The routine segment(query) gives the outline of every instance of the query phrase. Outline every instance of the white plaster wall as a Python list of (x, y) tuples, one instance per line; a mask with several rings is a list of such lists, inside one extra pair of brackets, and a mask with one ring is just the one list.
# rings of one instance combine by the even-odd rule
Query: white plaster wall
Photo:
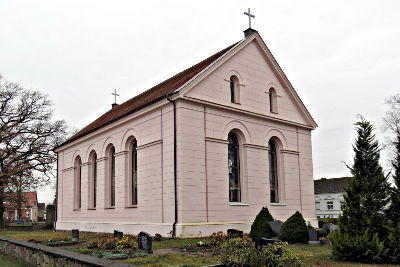
[[(315, 219), (314, 211), (313, 186), (312, 174), (311, 151), (305, 147), (311, 143), (310, 131), (301, 131), (294, 127), (235, 113), (186, 102), (179, 105), (179, 127), (180, 138), (178, 142), (180, 148), (178, 154), (179, 162), (179, 179), (183, 181), (183, 185), (180, 189), (182, 208), (182, 223), (191, 225), (195, 223), (206, 223), (206, 225), (214, 225), (222, 222), (229, 224), (241, 222), (248, 232), (249, 222), (253, 220), (263, 206), (268, 206), (271, 213), (276, 219), (285, 220), (299, 209), (307, 220)], [(235, 205), (229, 203), (228, 188), (227, 138), (226, 125), (241, 127), (246, 133), (248, 139), (244, 140), (245, 144), (242, 148), (241, 174), (242, 186), (242, 199), (243, 205)], [(286, 150), (281, 152), (281, 171), (280, 192), (281, 200), (279, 204), (270, 204), (269, 179), (267, 140), (268, 133), (273, 129), (280, 132), (281, 138), (285, 138)], [(299, 163), (306, 165), (299, 169)], [(297, 135), (299, 140), (299, 146), (297, 142)]]
[[(109, 126), (102, 132), (97, 132), (81, 138), (79, 142), (74, 142), (59, 152), (58, 162), (59, 166), (57, 221), (57, 229), (63, 230), (78, 229), (87, 231), (110, 232), (117, 229), (136, 234), (140, 231), (147, 230), (152, 234), (159, 233), (166, 235), (171, 230), (174, 216), (173, 175), (173, 134), (172, 105), (168, 104), (152, 111), (144, 110), (140, 113), (123, 119)], [(128, 173), (127, 160), (128, 155), (125, 145), (126, 141), (132, 134), (136, 137), (138, 145), (138, 206), (129, 208), (127, 197), (127, 178)], [(108, 192), (105, 187), (105, 181), (108, 170), (107, 158), (105, 154), (105, 149), (110, 142), (115, 146), (116, 154), (116, 201), (115, 208), (108, 208), (107, 202)], [(88, 204), (89, 200), (88, 194), (89, 186), (89, 154), (92, 150), (96, 151), (98, 160), (97, 165), (97, 209), (90, 209)], [(80, 210), (73, 210), (74, 171), (73, 166), (73, 161), (78, 154), (82, 159), (82, 206)]]
[[(186, 93), (187, 96), (225, 105), (229, 107), (237, 108), (249, 111), (263, 114), (269, 116), (302, 124), (307, 125), (307, 122), (301, 113), (293, 98), (287, 89), (283, 87), (279, 79), (271, 66), (272, 63), (267, 61), (259, 44), (254, 40), (236, 54), (221, 65), (205, 79), (198, 83), (195, 88)], [(229, 81), (231, 75), (238, 76), (240, 84), (240, 104), (235, 103), (231, 103)], [(269, 94), (267, 93), (271, 87), (275, 88), (277, 92), (278, 114), (270, 112), (269, 103)]]
[[(343, 200), (343, 193), (326, 193), (322, 194), (315, 194), (315, 202), (319, 201), (320, 203), (320, 210), (315, 210), (315, 214), (321, 218), (338, 218), (342, 213), (341, 206), (341, 202), (339, 201)], [(333, 208), (332, 210), (328, 210), (327, 205), (328, 200), (333, 202)]]

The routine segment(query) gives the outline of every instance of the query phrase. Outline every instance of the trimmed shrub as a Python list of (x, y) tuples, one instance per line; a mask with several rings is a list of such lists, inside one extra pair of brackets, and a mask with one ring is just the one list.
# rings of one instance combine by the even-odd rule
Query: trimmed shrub
[(304, 266), (303, 261), (305, 254), (297, 254), (292, 252), (286, 248), (287, 243), (279, 242), (267, 245), (260, 251), (255, 248), (252, 242), (244, 237), (245, 238), (235, 238), (227, 240), (220, 245), (220, 259), (222, 264), (226, 266), (248, 266), (271, 267), (283, 266), (300, 267)]
[(272, 229), (268, 222), (270, 221), (274, 221), (273, 217), (271, 215), (266, 207), (263, 207), (262, 209), (256, 217), (251, 227), (251, 232), (250, 230), (249, 236), (252, 238), (258, 238), (263, 237), (268, 238), (272, 237), (273, 233)]
[(290, 243), (307, 243), (309, 239), (308, 230), (305, 221), (300, 212), (296, 211), (296, 213), (286, 220), (282, 226), (281, 230), (279, 234), (279, 239), (283, 240), (281, 241), (286, 241)]
[(387, 254), (388, 262), (396, 264), (400, 264), (400, 222), (396, 223), (398, 224), (393, 224), (393, 223), (390, 225), (389, 230), (388, 236), (385, 242), (388, 249)]
[(365, 233), (361, 235), (353, 235), (339, 232), (339, 230), (334, 231), (328, 236), (331, 242), (332, 246), (332, 253), (334, 257), (338, 260), (345, 261), (352, 261), (370, 263), (380, 263), (385, 262), (386, 257), (387, 249), (385, 249), (384, 242), (380, 241), (377, 235), (375, 234), (372, 239)]

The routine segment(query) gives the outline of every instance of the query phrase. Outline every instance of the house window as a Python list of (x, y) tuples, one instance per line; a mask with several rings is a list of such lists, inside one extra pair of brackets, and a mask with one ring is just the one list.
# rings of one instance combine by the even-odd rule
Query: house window
[(274, 141), (270, 140), (268, 144), (269, 146), (269, 169), (270, 189), (270, 202), (273, 203), (277, 203), (279, 202), (278, 183), (278, 168), (277, 155), (277, 151), (276, 146)]
[(91, 198), (91, 204), (93, 208), (96, 208), (96, 204), (97, 186), (97, 154), (95, 153), (94, 152), (91, 158)]
[(240, 167), (239, 146), (238, 139), (234, 133), (229, 133), (228, 138), (228, 159), (229, 181), (229, 202), (241, 202), (240, 177)]
[(137, 142), (135, 139), (132, 143), (131, 152), (131, 171), (132, 169), (131, 176), (131, 205), (137, 205), (138, 201), (137, 200)]
[(333, 201), (327, 201), (327, 209), (329, 210), (333, 210)]
[(340, 200), (340, 205), (342, 211), (345, 207), (345, 201), (344, 200)]
[(75, 160), (74, 168), (75, 174), (75, 188), (74, 193), (75, 191), (75, 198), (74, 196), (75, 202), (74, 209), (80, 209), (81, 207), (81, 193), (82, 175), (82, 162), (80, 157), (78, 156)]
[(231, 102), (234, 103), (238, 103), (240, 102), (239, 87), (239, 81), (237, 77), (235, 76), (231, 76), (230, 79), (230, 90)]
[(110, 162), (110, 201), (109, 203), (111, 207), (114, 207), (115, 205), (115, 170), (116, 172), (115, 165), (115, 149), (113, 146), (110, 150), (109, 154)]
[(320, 203), (321, 202), (317, 201), (315, 203), (316, 210), (319, 211), (320, 211)]
[(277, 93), (275, 89), (271, 87), (269, 91), (269, 104), (270, 112), (273, 113), (278, 113), (277, 104)]

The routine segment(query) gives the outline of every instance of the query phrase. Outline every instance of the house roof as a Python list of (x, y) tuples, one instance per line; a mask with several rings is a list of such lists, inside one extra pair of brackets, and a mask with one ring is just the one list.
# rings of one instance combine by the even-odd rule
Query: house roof
[[(32, 207), (37, 206), (38, 202), (37, 201), (37, 192), (23, 192), (23, 199), (24, 203), (21, 205), (24, 207)], [(5, 194), (5, 199), (7, 199), (6, 204), (5, 202), (5, 207), (11, 207), (15, 206), (16, 193), (9, 193)]]
[(136, 111), (146, 106), (164, 98), (168, 94), (172, 93), (206, 68), (221, 57), (238, 43), (235, 43), (189, 68), (164, 81), (157, 85), (138, 95), (115, 107), (108, 111), (97, 119), (79, 131), (63, 143), (56, 147), (57, 148), (69, 143), (97, 129)]
[(340, 178), (334, 178), (326, 179), (328, 178), (323, 178), (316, 180), (314, 180), (314, 193), (316, 194), (331, 193), (342, 193), (344, 192), (344, 188), (347, 182), (351, 177), (342, 177)]

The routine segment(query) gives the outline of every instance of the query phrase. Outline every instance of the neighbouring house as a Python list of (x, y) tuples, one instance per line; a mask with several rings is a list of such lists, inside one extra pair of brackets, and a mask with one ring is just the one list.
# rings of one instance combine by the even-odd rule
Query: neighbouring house
[[(22, 192), (22, 215), (21, 219), (25, 222), (34, 222), (38, 221), (38, 209), (37, 192)], [(11, 193), (7, 195), (7, 199), (11, 199), (4, 203), (5, 210), (3, 216), (5, 220), (11, 222), (15, 222), (18, 218), (18, 214), (16, 205), (15, 200), (16, 193)]]
[[(299, 210), (306, 219), (316, 225), (312, 160), (311, 132), (317, 125), (257, 31), (248, 28), (243, 39), (122, 104), (113, 104), (111, 109), (81, 130), (55, 149), (58, 156), (58, 165), (56, 230), (78, 229), (82, 231), (109, 232), (116, 230), (136, 234), (141, 231), (166, 235), (171, 232), (177, 236), (202, 236), (232, 228), (248, 231), (254, 219), (263, 206), (267, 206), (274, 218), (284, 220)], [(97, 101), (94, 96), (88, 101)]]
[(344, 202), (343, 193), (344, 195), (344, 187), (346, 184), (347, 180), (352, 177), (342, 177), (340, 178), (329, 178), (331, 179), (323, 178), (314, 181), (315, 203), (315, 213), (317, 218), (337, 218), (341, 215)]
[(44, 221), (46, 217), (45, 218), (46, 208), (46, 204), (44, 203), (38, 203), (38, 221)]

